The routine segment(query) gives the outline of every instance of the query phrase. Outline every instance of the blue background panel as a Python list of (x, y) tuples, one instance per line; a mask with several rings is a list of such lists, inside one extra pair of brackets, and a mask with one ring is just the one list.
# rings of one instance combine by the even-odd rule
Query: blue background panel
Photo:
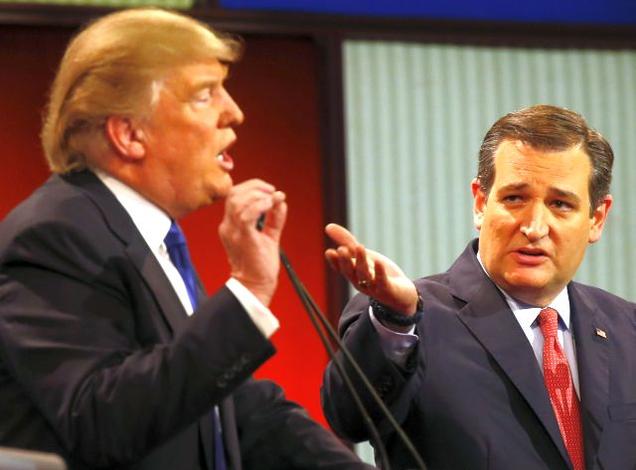
[(515, 2), (508, 0), (400, 0), (220, 0), (221, 6), (232, 9), (271, 10), (286, 11), (398, 17), (415, 17), (430, 19), (480, 20), (490, 20), (555, 23), (636, 24), (636, 0), (540, 0)]

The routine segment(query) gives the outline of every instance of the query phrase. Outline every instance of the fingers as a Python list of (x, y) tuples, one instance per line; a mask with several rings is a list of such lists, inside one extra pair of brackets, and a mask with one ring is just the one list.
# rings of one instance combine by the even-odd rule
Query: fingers
[(337, 258), (338, 256), (336, 250), (332, 248), (328, 248), (330, 249), (325, 250), (325, 257), (328, 263), (331, 268), (337, 271)]
[(357, 279), (354, 274), (355, 272), (355, 259), (352, 253), (346, 246), (341, 246), (336, 249), (337, 257), (337, 268), (339, 272), (345, 276), (348, 280), (354, 284), (357, 284)]
[[(284, 193), (276, 190), (274, 186), (261, 180), (255, 179), (234, 185), (225, 202), (225, 213), (218, 231), (226, 252), (231, 271), (231, 275), (256, 296), (264, 305), (268, 305), (276, 289), (279, 270), (279, 245), (281, 233), (286, 220), (287, 210), (286, 197)], [(257, 227), (257, 221), (263, 214), (265, 215), (261, 231)]]
[(359, 291), (373, 298), (399, 312), (406, 314), (414, 313), (417, 303), (417, 291), (413, 283), (395, 263), (384, 255), (366, 248), (358, 242), (351, 232), (336, 224), (329, 224), (325, 229), (328, 236), (338, 245), (334, 248), (330, 248), (325, 251), (326, 258), (332, 268), (341, 274)]
[(363, 245), (359, 244), (356, 248), (355, 257), (355, 273), (358, 286), (365, 288), (374, 283), (375, 279), (375, 262), (369, 258), (367, 251)]
[(388, 285), (389, 281), (388, 275), (385, 267), (383, 263), (378, 263), (376, 267), (375, 268), (375, 281), (377, 285), (383, 286)]
[(334, 223), (329, 223), (325, 228), (325, 232), (331, 239), (336, 245), (342, 245), (347, 246), (351, 249), (354, 250), (358, 242), (351, 232), (350, 232), (345, 228), (339, 225)]
[(262, 231), (276, 240), (279, 241), (286, 220), (288, 207), (285, 199), (286, 197), (284, 193), (280, 191), (276, 191), (272, 197), (272, 206), (270, 210), (265, 213), (265, 219)]
[(327, 260), (332, 268), (340, 273), (347, 278), (350, 282), (355, 283), (354, 273), (355, 267), (355, 260), (348, 248), (343, 246), (327, 249), (325, 253)]
[(232, 189), (226, 200), (226, 216), (235, 228), (255, 229), (257, 220), (262, 214), (266, 214), (263, 230), (270, 235), (279, 236), (286, 219), (287, 209), (285, 201), (286, 197), (284, 193), (276, 190), (274, 186), (259, 179), (252, 179), (236, 185)]
[(326, 258), (332, 268), (340, 273), (359, 290), (365, 293), (374, 281), (375, 273), (375, 263), (368, 255), (367, 251), (363, 245), (359, 243), (351, 233), (339, 225), (331, 224), (326, 227), (327, 234), (333, 239), (339, 240), (344, 243), (334, 248), (330, 248), (325, 251)]

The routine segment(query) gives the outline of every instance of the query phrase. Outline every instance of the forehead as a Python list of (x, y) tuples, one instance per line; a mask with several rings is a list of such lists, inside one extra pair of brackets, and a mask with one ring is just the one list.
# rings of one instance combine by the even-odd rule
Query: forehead
[(203, 62), (196, 62), (178, 66), (171, 69), (165, 77), (164, 81), (164, 85), (176, 92), (185, 92), (194, 91), (200, 88), (221, 83), (226, 79), (228, 72), (228, 66), (215, 59), (211, 59)]
[(587, 196), (592, 167), (589, 156), (577, 145), (561, 151), (537, 149), (518, 140), (504, 140), (497, 149), (494, 156), (495, 164), (495, 177), (494, 186), (499, 187), (512, 184), (524, 184), (534, 187), (547, 186), (565, 190), (577, 192), (580, 196)]

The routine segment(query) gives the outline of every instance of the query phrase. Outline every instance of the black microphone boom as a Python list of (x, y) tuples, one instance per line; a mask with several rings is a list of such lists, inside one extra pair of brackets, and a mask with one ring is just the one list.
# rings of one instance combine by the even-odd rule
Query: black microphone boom
[(282, 248), (279, 253), (281, 261), (294, 287), (306, 310), (309, 317), (332, 361), (350, 393), (367, 427), (378, 454), (382, 469), (390, 470), (390, 466), (385, 448), (382, 442), (378, 431), (343, 366), (325, 335), (325, 331), (329, 334), (330, 338), (337, 344), (344, 357), (356, 373), (364, 386), (384, 416), (391, 425), (413, 458), (420, 470), (426, 470), (426, 465), (411, 441), (377, 393), (367, 377), (332, 327), (296, 274)]

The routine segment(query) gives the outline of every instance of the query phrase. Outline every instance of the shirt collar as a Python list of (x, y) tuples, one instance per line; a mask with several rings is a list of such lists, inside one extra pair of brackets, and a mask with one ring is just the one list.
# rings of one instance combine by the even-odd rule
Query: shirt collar
[(129, 186), (110, 175), (98, 169), (92, 169), (95, 174), (114, 195), (132, 219), (139, 232), (149, 247), (154, 251), (159, 250), (163, 243), (172, 223), (170, 217), (162, 210)]
[[(505, 299), (519, 323), (523, 328), (537, 326), (537, 318), (542, 308), (530, 305), (512, 297), (495, 283), (496, 287), (504, 294)], [(548, 306), (557, 311), (560, 319), (559, 324), (562, 329), (570, 330), (570, 306), (568, 290), (566, 285), (562, 290)], [(489, 274), (486, 270), (480, 257), (479, 251), (477, 253), (477, 259), (485, 274), (490, 278)]]

